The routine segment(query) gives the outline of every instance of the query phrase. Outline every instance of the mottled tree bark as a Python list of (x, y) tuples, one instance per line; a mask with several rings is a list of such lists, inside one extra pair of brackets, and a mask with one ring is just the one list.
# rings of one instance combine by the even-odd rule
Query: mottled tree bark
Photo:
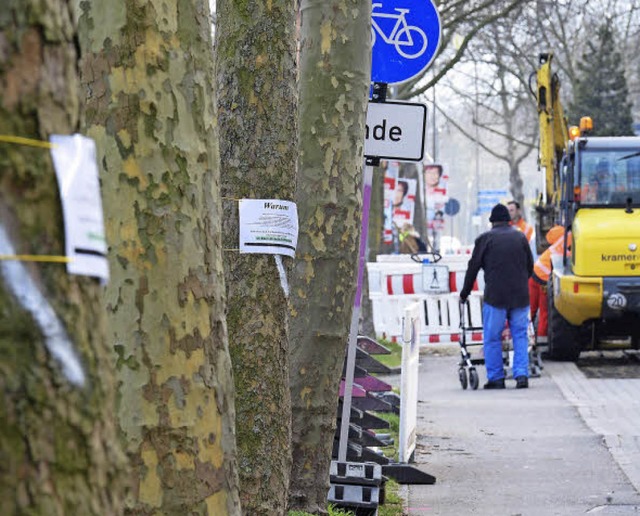
[[(44, 514), (62, 516), (76, 514), (103, 516), (122, 513), (126, 460), (118, 443), (114, 419), (115, 379), (105, 335), (102, 289), (95, 278), (67, 275), (64, 264), (0, 261), (0, 512), (4, 515)], [(76, 31), (67, 1), (7, 0), (0, 15), (0, 134), (47, 141), (51, 134), (70, 134), (78, 131), (80, 119), (78, 57), (74, 41)], [(64, 236), (61, 206), (49, 149), (0, 142), (0, 255), (64, 255)]]
[(311, 512), (325, 511), (329, 480), (329, 469), (335, 428), (340, 378), (344, 360), (356, 288), (357, 255), (361, 229), (363, 151), (370, 71), (370, 30), (371, 2), (360, 0), (307, 0), (301, 6), (300, 94), (300, 152), (296, 199), (300, 217), (300, 237), (295, 271), (292, 278), (291, 361), (291, 379), (293, 422), (293, 460), (290, 507)]
[(107, 236), (111, 246), (112, 280), (106, 291), (110, 337), (119, 380), (118, 421), (133, 468), (133, 489), (127, 500), (127, 511), (136, 514), (240, 514), (235, 453), (233, 383), (227, 340), (221, 238), (221, 210), (219, 192), (219, 168), (209, 7), (207, 0), (131, 1), (97, 0), (79, 3), (83, 84), (86, 93), (88, 133), (98, 142), (106, 211)]
[[(293, 200), (297, 151), (297, 122), (295, 0), (262, 0), (251, 2), (236, 0), (217, 0), (216, 54), (222, 181), (222, 193), (226, 198), (224, 218), (225, 268), (228, 299), (228, 325), (236, 391), (238, 450), (242, 507), (246, 515), (285, 515), (291, 464), (291, 416), (289, 378), (288, 305), (273, 255), (238, 254), (238, 223), (237, 198)], [(291, 258), (283, 258), (286, 265)]]

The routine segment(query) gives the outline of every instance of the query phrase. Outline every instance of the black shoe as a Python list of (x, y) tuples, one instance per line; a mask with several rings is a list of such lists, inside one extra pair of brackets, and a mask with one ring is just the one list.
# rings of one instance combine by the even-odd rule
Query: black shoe
[(504, 378), (496, 380), (490, 381), (489, 381), (482, 387), (485, 389), (505, 389), (505, 382)]
[(528, 388), (528, 377), (524, 376), (518, 376), (520, 377), (516, 377), (516, 389), (519, 389)]

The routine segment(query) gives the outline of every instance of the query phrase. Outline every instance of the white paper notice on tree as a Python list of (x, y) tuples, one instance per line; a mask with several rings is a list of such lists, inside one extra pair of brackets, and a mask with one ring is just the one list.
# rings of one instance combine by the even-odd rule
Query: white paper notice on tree
[(60, 135), (51, 135), (50, 141), (53, 145), (51, 152), (61, 198), (65, 231), (65, 254), (70, 260), (66, 266), (69, 274), (85, 275), (101, 278), (106, 282), (109, 278), (108, 260), (98, 173), (95, 144), (92, 139), (77, 134), (72, 136)]
[(240, 199), (239, 204), (239, 220), (240, 224), (239, 239), (240, 253), (276, 254), (294, 257), (298, 238), (298, 220), (297, 207), (295, 202), (269, 199)]

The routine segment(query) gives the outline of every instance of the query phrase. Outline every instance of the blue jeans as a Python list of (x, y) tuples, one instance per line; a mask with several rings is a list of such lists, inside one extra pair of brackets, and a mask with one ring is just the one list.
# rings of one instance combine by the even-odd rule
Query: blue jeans
[(494, 381), (504, 378), (504, 370), (502, 352), (502, 341), (501, 336), (505, 326), (504, 322), (508, 320), (513, 342), (514, 355), (513, 360), (513, 374), (514, 378), (521, 376), (528, 377), (529, 362), (528, 349), (528, 341), (529, 307), (507, 309), (494, 307), (484, 302), (483, 308), (484, 355), (488, 381)]

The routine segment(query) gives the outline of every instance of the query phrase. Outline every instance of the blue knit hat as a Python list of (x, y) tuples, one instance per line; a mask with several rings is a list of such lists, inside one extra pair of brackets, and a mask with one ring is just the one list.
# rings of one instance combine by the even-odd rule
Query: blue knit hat
[(507, 207), (502, 204), (498, 204), (493, 207), (489, 220), (491, 222), (510, 222), (511, 218)]

